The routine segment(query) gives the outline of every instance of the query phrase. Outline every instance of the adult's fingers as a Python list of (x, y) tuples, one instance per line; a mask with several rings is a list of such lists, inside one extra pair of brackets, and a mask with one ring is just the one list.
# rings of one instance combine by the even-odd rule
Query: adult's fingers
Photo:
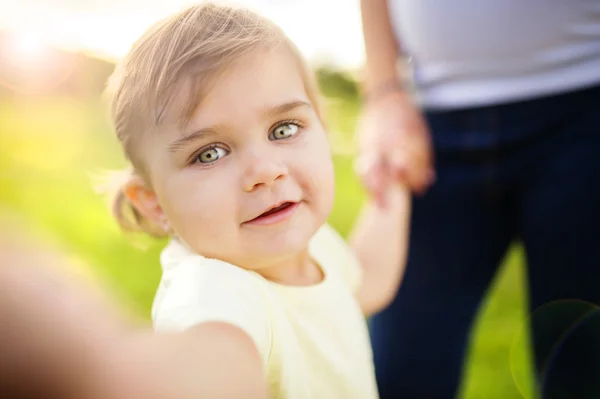
[(424, 131), (418, 134), (404, 135), (399, 135), (394, 141), (390, 143), (387, 149), (389, 154), (391, 173), (395, 178), (400, 180), (407, 185), (413, 192), (422, 193), (432, 184), (435, 178), (432, 149), (429, 140), (428, 136)]
[(384, 195), (389, 179), (389, 164), (382, 159), (382, 157), (374, 153), (370, 153), (359, 156), (355, 162), (355, 171), (367, 192), (377, 203), (381, 207), (385, 206)]

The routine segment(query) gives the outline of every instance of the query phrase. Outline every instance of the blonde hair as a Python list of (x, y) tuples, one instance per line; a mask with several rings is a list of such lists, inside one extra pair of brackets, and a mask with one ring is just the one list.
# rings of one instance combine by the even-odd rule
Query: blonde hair
[[(144, 166), (135, 150), (137, 142), (141, 136), (155, 130), (166, 121), (183, 126), (188, 123), (194, 111), (215, 82), (216, 78), (241, 57), (260, 48), (271, 48), (281, 45), (290, 52), (297, 66), (309, 98), (321, 119), (319, 94), (314, 75), (296, 47), (278, 26), (269, 20), (247, 9), (204, 2), (181, 11), (155, 24), (134, 43), (129, 53), (116, 68), (108, 83), (107, 92), (110, 98), (110, 114), (114, 129), (133, 168), (130, 173), (142, 177), (148, 185), (149, 180)], [(113, 200), (113, 213), (122, 228), (127, 231), (142, 231), (154, 236), (167, 236), (165, 230), (144, 218), (142, 214), (129, 203), (121, 186)], [(173, 98), (185, 92), (183, 104), (175, 104)]]

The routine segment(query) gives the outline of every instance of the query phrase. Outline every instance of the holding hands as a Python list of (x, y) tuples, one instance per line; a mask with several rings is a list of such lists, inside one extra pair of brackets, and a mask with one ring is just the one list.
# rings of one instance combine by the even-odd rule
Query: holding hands
[(396, 86), (382, 87), (379, 91), (373, 92), (367, 99), (358, 126), (359, 155), (356, 161), (356, 171), (368, 192), (381, 206), (385, 205), (385, 193), (391, 184), (400, 183), (416, 193), (424, 193), (435, 179), (432, 145), (428, 128), (422, 114), (409, 95)]

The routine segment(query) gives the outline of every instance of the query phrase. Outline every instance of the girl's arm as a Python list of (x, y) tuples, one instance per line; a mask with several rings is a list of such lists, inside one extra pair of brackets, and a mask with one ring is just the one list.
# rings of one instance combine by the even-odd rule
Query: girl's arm
[(391, 184), (386, 193), (385, 206), (381, 207), (371, 201), (365, 205), (350, 236), (349, 242), (356, 254), (363, 269), (363, 276), (362, 283), (357, 294), (357, 298), (364, 314), (368, 315), (382, 311), (394, 298), (404, 273), (407, 252), (410, 211), (410, 195), (408, 189), (398, 184)]
[(104, 294), (95, 290), (79, 278), (72, 278), (55, 270), (68, 262), (61, 257), (32, 246), (17, 249), (15, 245), (5, 246), (0, 236), (0, 391), (0, 397), (21, 398), (41, 397), (52, 398), (121, 399), (139, 398), (152, 399), (175, 398), (239, 398), (264, 399), (268, 397), (261, 357), (252, 339), (240, 329), (230, 324), (207, 322), (180, 333), (154, 333), (150, 328), (133, 327)]
[(89, 398), (112, 398), (116, 399), (139, 398), (157, 399), (164, 398), (239, 398), (264, 399), (268, 397), (261, 358), (251, 338), (240, 329), (229, 324), (216, 322), (202, 324), (184, 333), (163, 334), (139, 333), (124, 340), (121, 346), (116, 346), (112, 358), (105, 356), (100, 358), (96, 370), (91, 373), (98, 376), (88, 387), (89, 394), (79, 396)]

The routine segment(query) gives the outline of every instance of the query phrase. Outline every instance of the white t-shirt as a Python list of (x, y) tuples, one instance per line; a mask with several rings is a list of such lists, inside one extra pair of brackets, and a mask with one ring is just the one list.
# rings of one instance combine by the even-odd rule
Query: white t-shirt
[(208, 259), (193, 253), (174, 239), (161, 254), (163, 276), (154, 301), (152, 315), (155, 329), (159, 331), (180, 331), (203, 322), (218, 321), (232, 324), (246, 332), (253, 340), (264, 362), (268, 384), (273, 398), (290, 399), (370, 399), (378, 397), (367, 325), (353, 294), (360, 284), (361, 267), (345, 242), (329, 225), (324, 225), (315, 235), (309, 245), (310, 254), (323, 271), (325, 277), (321, 283), (307, 287), (285, 286), (268, 281), (258, 274), (218, 260)]
[(410, 56), (414, 81), (420, 102), (426, 107), (447, 109), (458, 107), (484, 105), (559, 93), (600, 83), (600, 1), (594, 0), (389, 0), (390, 19), (401, 49)]

